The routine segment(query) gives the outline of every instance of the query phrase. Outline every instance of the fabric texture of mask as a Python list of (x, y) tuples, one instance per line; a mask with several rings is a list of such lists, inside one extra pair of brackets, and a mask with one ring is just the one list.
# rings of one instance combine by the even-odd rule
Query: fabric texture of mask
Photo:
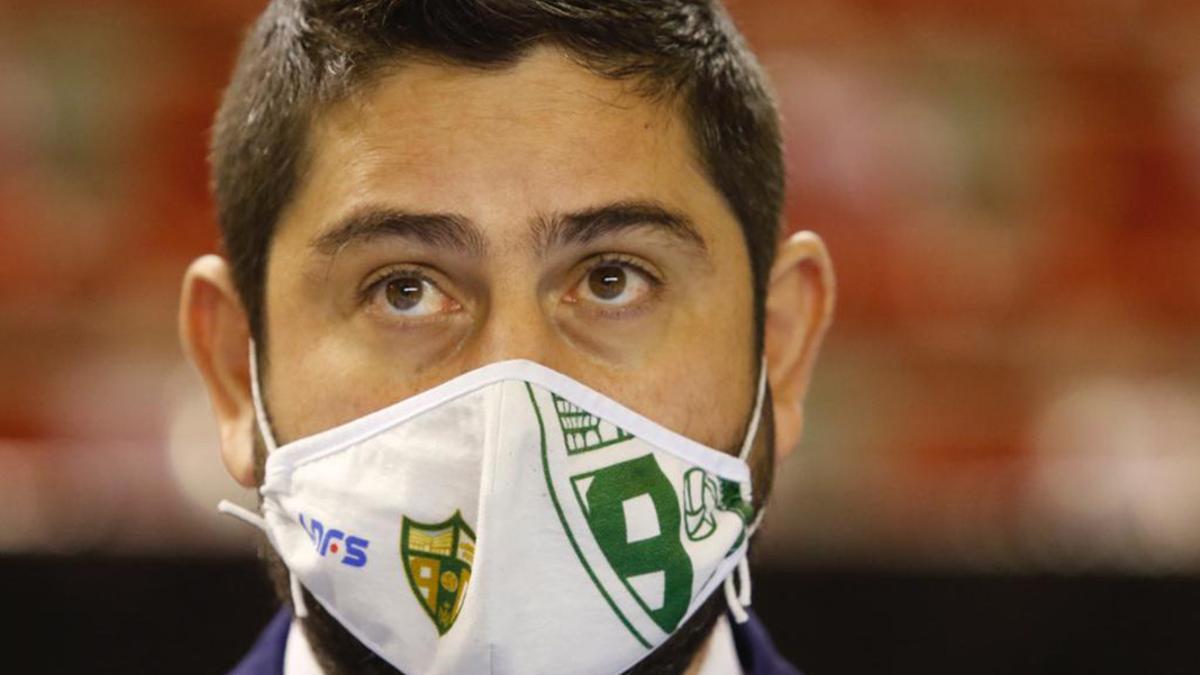
[[(667, 639), (744, 562), (753, 515), (748, 454), (761, 414), (763, 378), (741, 458), (720, 452), (671, 431), (558, 372), (529, 361), (505, 361), (480, 368), (368, 416), (269, 451), (262, 488), (263, 529), (292, 574), (351, 633), (388, 662), (406, 673), (618, 673), (634, 664)], [(256, 388), (262, 432), (273, 446)]]

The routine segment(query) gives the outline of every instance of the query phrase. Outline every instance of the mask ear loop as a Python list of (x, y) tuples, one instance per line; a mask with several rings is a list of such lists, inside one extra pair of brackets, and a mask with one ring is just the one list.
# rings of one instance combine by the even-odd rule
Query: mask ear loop
[[(751, 605), (751, 577), (747, 558), (744, 554), (736, 566), (736, 584), (733, 572), (725, 579), (724, 590), (727, 603), (736, 623), (743, 624), (749, 620), (749, 614), (746, 609)], [(755, 402), (750, 424), (738, 458), (747, 463), (757, 435), (765, 399), (766, 385), (766, 362), (764, 357), (760, 369), (757, 385)], [(766, 512), (760, 510), (747, 529), (747, 540), (757, 530)]]
[(307, 617), (309, 613), (307, 607), (303, 594), (303, 589), (298, 578), (289, 569), (289, 584), (295, 613), (297, 617), (302, 619)]
[[(278, 448), (266, 414), (259, 382), (256, 345), (252, 338), (249, 345), (250, 354), (249, 363), (252, 397), (257, 425), (269, 454)], [(270, 533), (265, 519), (260, 515), (227, 500), (221, 500), (218, 504), (218, 510), (222, 513), (232, 516), (262, 531), (270, 539)], [(289, 570), (289, 584), (294, 610), (297, 617), (304, 618), (308, 616), (307, 604), (304, 599), (301, 585), (297, 577)]]
[(765, 356), (761, 362), (756, 391), (756, 397), (749, 426), (738, 456), (743, 461), (748, 461), (759, 428), (765, 397), (767, 380), (766, 373), (767, 368)]
[[(221, 500), (217, 507), (220, 512), (233, 517), (245, 523), (262, 531), (270, 539), (269, 529), (264, 518), (260, 515), (228, 500)], [(307, 606), (303, 596), (302, 589), (297, 577), (289, 571), (289, 585), (296, 616), (303, 619), (308, 616)]]
[(749, 619), (749, 615), (746, 609), (751, 603), (751, 583), (747, 559), (743, 557), (739, 561), (736, 568), (739, 590), (735, 588), (734, 573), (725, 579), (724, 588), (726, 600), (734, 619), (737, 624), (745, 624)]
[(264, 534), (268, 531), (265, 519), (260, 515), (228, 500), (219, 500), (217, 507), (218, 511), (242, 521), (246, 524), (261, 530)]
[(250, 338), (250, 356), (249, 363), (252, 397), (257, 424), (268, 453), (274, 452), (277, 448), (273, 432), (266, 413), (260, 386), (257, 359), (257, 351), (255, 341)]

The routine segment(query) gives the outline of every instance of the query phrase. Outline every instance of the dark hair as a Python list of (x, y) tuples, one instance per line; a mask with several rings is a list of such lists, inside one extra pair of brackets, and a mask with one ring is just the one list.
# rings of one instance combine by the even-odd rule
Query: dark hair
[(777, 114), (763, 72), (717, 0), (273, 0), (244, 41), (231, 82), (217, 116), (212, 143), (213, 186), (224, 245), (254, 335), (262, 341), (265, 274), (270, 243), (279, 215), (291, 198), (304, 167), (306, 133), (314, 116), (364, 83), (383, 66), (408, 58), (433, 58), (483, 68), (501, 68), (515, 63), (534, 44), (557, 45), (595, 73), (636, 83), (639, 92), (650, 98), (678, 101), (704, 168), (739, 220), (750, 257), (759, 337), (767, 276), (775, 251), (783, 193), (783, 163)]

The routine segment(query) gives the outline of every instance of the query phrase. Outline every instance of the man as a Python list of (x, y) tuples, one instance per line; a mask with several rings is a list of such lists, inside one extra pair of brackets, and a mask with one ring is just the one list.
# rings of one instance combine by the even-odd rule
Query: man
[[(809, 232), (777, 245), (784, 178), (778, 124), (764, 76), (720, 5), (703, 0), (475, 0), (273, 1), (247, 37), (215, 126), (212, 150), (215, 192), (226, 255), (195, 260), (184, 281), (180, 329), (187, 352), (203, 376), (218, 420), (224, 464), (240, 484), (261, 489), (263, 516), (242, 514), (269, 533), (264, 555), (286, 605), (235, 673), (550, 672), (793, 673), (745, 607), (750, 590), (743, 555), (765, 506), (775, 466), (799, 442), (810, 372), (832, 313), (834, 282), (824, 246)], [(645, 479), (646, 491), (602, 507), (601, 498)], [(557, 474), (586, 459), (595, 471)]]

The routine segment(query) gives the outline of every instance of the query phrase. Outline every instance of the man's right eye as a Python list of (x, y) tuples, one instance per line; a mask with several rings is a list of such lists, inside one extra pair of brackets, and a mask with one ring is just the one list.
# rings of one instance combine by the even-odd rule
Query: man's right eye
[(460, 308), (459, 304), (443, 291), (431, 280), (425, 276), (412, 271), (402, 271), (389, 274), (373, 284), (370, 288), (368, 301), (372, 308), (386, 315), (409, 318), (417, 318), (456, 311)]

